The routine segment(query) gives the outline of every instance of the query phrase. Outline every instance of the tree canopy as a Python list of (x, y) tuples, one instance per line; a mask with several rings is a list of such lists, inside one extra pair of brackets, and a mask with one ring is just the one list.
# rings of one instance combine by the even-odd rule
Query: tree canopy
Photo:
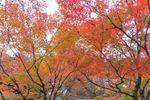
[[(56, 100), (56, 98), (61, 97), (65, 100), (68, 95), (65, 93), (71, 90), (69, 99), (74, 97), (75, 98), (80, 86), (84, 87), (91, 95), (91, 90), (89, 89), (88, 84), (92, 84), (97, 88), (105, 89), (111, 92), (118, 93), (129, 97), (134, 100), (149, 100), (150, 96), (150, 88), (149, 90), (150, 82), (150, 0), (56, 0), (59, 6), (58, 11), (52, 14), (48, 14), (46, 11), (48, 5), (45, 0), (4, 0), (4, 4), (0, 4), (0, 80), (0, 93), (2, 100)], [(100, 80), (104, 81), (107, 80), (112, 83), (106, 84), (101, 84), (95, 80)], [(74, 88), (79, 88), (71, 91)]]

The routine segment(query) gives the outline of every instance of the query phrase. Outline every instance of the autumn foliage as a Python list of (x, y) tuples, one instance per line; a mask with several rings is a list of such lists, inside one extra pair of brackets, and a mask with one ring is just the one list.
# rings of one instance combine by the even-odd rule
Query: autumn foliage
[[(5, 0), (4, 4), (0, 5), (0, 93), (2, 100), (17, 100), (42, 100), (54, 100), (58, 97), (67, 98), (66, 90), (68, 93), (68, 91), (79, 85), (85, 87), (86, 90), (92, 92), (84, 84), (92, 84), (97, 87), (113, 92), (128, 96), (134, 100), (142, 99), (140, 100), (148, 100), (150, 97), (150, 90), (147, 90), (150, 84), (150, 27), (150, 0), (74, 0), (57, 0), (59, 7), (58, 12), (49, 15), (45, 10), (47, 6), (48, 6), (44, 0)], [(98, 79), (107, 80), (111, 81), (111, 84), (106, 85), (102, 85), (95, 81)], [(76, 93), (70, 92), (71, 96)], [(126, 89), (123, 85), (127, 85)]]

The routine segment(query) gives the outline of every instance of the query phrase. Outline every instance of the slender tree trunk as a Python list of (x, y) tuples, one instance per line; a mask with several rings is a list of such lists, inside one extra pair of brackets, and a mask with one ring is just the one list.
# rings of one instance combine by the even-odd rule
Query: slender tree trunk
[(139, 75), (135, 83), (135, 88), (133, 92), (133, 100), (138, 100), (138, 93), (141, 85), (141, 81), (142, 77)]
[(0, 91), (0, 93), (2, 100), (6, 100), (4, 97), (3, 93)]
[(20, 94), (22, 98), (22, 100), (26, 100), (26, 98), (20, 91)]
[(140, 91), (140, 94), (141, 100), (145, 100), (145, 89), (144, 89)]
[(43, 83), (42, 87), (43, 89), (43, 94), (44, 96), (43, 100), (47, 100), (47, 94), (45, 89), (45, 85)]
[(46, 95), (44, 92), (44, 100), (47, 100)]
[(150, 98), (150, 90), (149, 88), (147, 95), (146, 96), (146, 100), (149, 100)]

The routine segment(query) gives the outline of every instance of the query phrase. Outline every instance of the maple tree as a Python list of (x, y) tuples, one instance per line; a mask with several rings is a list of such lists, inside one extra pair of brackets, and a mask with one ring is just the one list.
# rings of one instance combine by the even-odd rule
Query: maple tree
[[(138, 97), (141, 97), (142, 100), (148, 100), (149, 96), (149, 91), (146, 93), (146, 89), (149, 85), (150, 77), (149, 79), (150, 68), (149, 70), (150, 62), (150, 45), (149, 41), (150, 37), (149, 33), (150, 19), (149, 15), (150, 7), (150, 0), (120, 0), (114, 1), (104, 0), (98, 1), (100, 0), (84, 0), (86, 1), (78, 0), (68, 0), (66, 1), (62, 0), (58, 0), (61, 7), (60, 8), (64, 17), (64, 24), (72, 25), (77, 35), (79, 35), (80, 39), (78, 48), (83, 49), (90, 56), (94, 56), (95, 61), (88, 67), (86, 69), (88, 73), (92, 75), (91, 70), (95, 69), (97, 72), (96, 76), (111, 80), (114, 83), (107, 86), (102, 86), (92, 81), (85, 71), (83, 71), (83, 75), (91, 82), (97, 86), (116, 92), (124, 94), (134, 99), (134, 100), (138, 100)], [(133, 86), (128, 85), (128, 89), (123, 89), (124, 84), (125, 85), (129, 83)], [(96, 18), (92, 18), (91, 13), (95, 14)], [(101, 64), (97, 66), (97, 59)], [(99, 70), (96, 69), (101, 67), (101, 69)], [(131, 91), (127, 90), (130, 88)], [(92, 66), (93, 68), (89, 67)]]
[[(49, 16), (45, 10), (47, 5), (44, 0), (5, 0), (5, 4), (0, 6), (0, 80), (0, 94), (2, 99), (20, 99), (24, 100), (33, 99), (54, 100), (59, 96), (65, 96), (64, 92), (74, 86), (77, 88), (79, 84), (75, 85), (73, 84), (77, 81), (90, 93), (92, 93), (85, 84), (91, 83), (98, 87), (128, 96), (134, 100), (142, 99), (140, 100), (148, 100), (150, 97), (150, 90), (147, 90), (150, 84), (150, 35), (149, 31), (150, 21), (150, 0), (70, 0), (57, 0), (59, 7), (59, 11)], [(107, 80), (110, 82), (104, 84), (100, 84), (95, 81), (100, 78), (103, 81)]]
[[(58, 20), (60, 20), (60, 14), (49, 15), (44, 11), (47, 2), (35, 0), (24, 1), (20, 0), (12, 1), (14, 0), (5, 0), (5, 4), (0, 7), (0, 27), (1, 32), (0, 37), (0, 67), (1, 78), (0, 85), (0, 93), (3, 100), (8, 99), (20, 99), (24, 100), (33, 99), (39, 99), (48, 100), (46, 99), (54, 100), (58, 95), (62, 95), (66, 87), (65, 86), (66, 81), (71, 82), (73, 74), (76, 70), (76, 63), (71, 63), (73, 62), (68, 63), (70, 58), (64, 56), (67, 52), (62, 52), (61, 54), (57, 53), (56, 49), (61, 46), (64, 40), (57, 41), (53, 39), (54, 33), (60, 29), (55, 29), (61, 26), (59, 26)], [(78, 59), (75, 60), (78, 61)]]

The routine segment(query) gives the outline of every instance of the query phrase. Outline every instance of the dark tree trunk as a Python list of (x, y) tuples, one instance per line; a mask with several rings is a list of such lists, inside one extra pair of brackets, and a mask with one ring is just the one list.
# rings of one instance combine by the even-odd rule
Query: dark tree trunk
[(149, 100), (150, 98), (150, 90), (149, 88), (147, 95), (146, 96), (146, 100)]
[(138, 93), (140, 89), (141, 83), (141, 79), (142, 79), (140, 75), (139, 75), (135, 83), (135, 88), (133, 92), (133, 100), (138, 100)]

